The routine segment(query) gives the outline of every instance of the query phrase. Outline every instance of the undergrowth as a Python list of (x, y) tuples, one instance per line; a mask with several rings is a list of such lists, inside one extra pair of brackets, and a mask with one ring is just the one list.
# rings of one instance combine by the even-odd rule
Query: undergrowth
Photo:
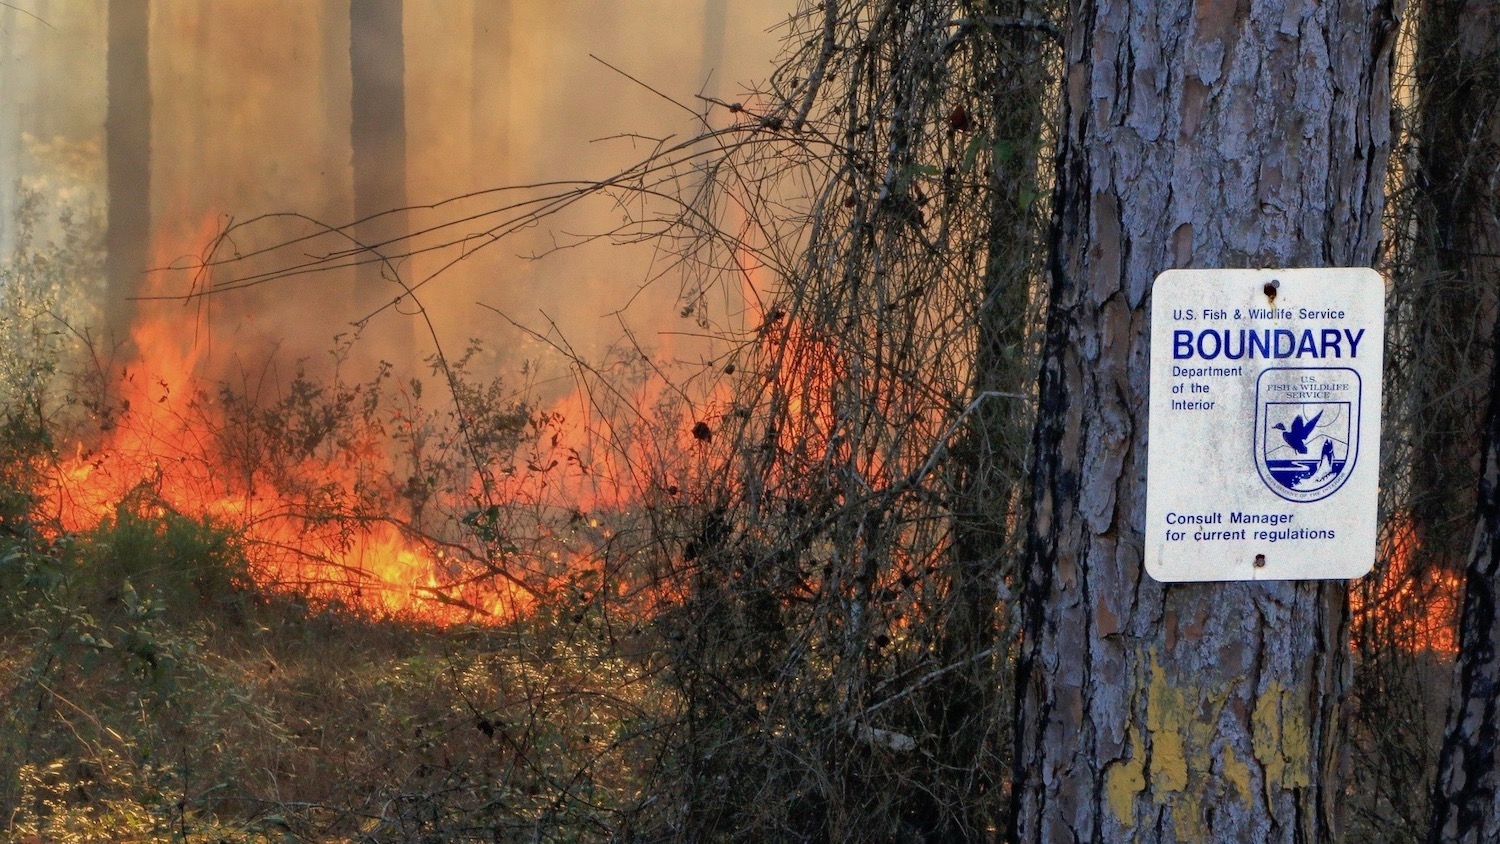
[(598, 840), (641, 795), (641, 734), (650, 732), (659, 701), (631, 692), (635, 662), (601, 651), (597, 617), (540, 617), (506, 627), (438, 628), (386, 621), (255, 589), (231, 534), (157, 506), (122, 508), (119, 518), (88, 534), (31, 544), (8, 540), (0, 564), (5, 590), (0, 616), (0, 696), (9, 702), (0, 718), (0, 826), (8, 840), (83, 841), (301, 841)]
[[(383, 367), (369, 381), (349, 382), (299, 366), (275, 392), (223, 385), (196, 388), (167, 421), (192, 427), (197, 453), (178, 452), (122, 494), (92, 525), (69, 524), (59, 498), (58, 467), (86, 453), (98, 472), (111, 433), (135, 423), (135, 411), (102, 383), (87, 333), (56, 308), (58, 272), (81, 272), (78, 240), (37, 246), (7, 265), (0, 333), (9, 341), (0, 371), (0, 839), (37, 842), (544, 841), (601, 840), (649, 815), (662, 723), (676, 707), (670, 692), (654, 680), (657, 632), (637, 609), (652, 600), (635, 575), (644, 532), (625, 514), (561, 505), (568, 482), (595, 481), (609, 462), (563, 434), (571, 422), (558, 412), (534, 413), (494, 381), (470, 376), (478, 346), (432, 367), (438, 391)], [(455, 605), (467, 622), (435, 624), (420, 612), (381, 612), (358, 600), (368, 572), (342, 583), (297, 581), (268, 568), (271, 551), (322, 561), (371, 524), (395, 525), (403, 539), (441, 563), (428, 601), (439, 609)], [(177, 499), (184, 487), (174, 471), (219, 494), (227, 483), (276, 488), (287, 505), (270, 516), (298, 526), (302, 547), (269, 548), (251, 520), (207, 515)], [(525, 611), (498, 617), (461, 603), (462, 587), (491, 581), (530, 595)]]

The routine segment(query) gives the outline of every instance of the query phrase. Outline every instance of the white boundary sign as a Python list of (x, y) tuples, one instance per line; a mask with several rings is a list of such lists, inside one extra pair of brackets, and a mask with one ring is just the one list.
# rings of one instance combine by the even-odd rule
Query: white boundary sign
[(1160, 582), (1356, 578), (1370, 571), (1375, 558), (1385, 289), (1381, 275), (1367, 268), (1273, 270), (1172, 270), (1158, 275), (1152, 290), (1146, 509), (1144, 556), (1146, 570)]

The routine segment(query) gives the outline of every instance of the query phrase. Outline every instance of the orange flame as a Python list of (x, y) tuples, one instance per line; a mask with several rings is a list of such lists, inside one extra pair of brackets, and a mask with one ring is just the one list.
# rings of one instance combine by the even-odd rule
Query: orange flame
[[(208, 379), (203, 342), (169, 315), (143, 307), (132, 330), (134, 360), (109, 388), (98, 435), (78, 444), (50, 473), (47, 498), (57, 525), (65, 531), (87, 531), (111, 518), (122, 503), (142, 494), (162, 509), (221, 524), (242, 537), (258, 583), (379, 615), (391, 615), (440, 624), (505, 621), (525, 616), (567, 584), (591, 584), (587, 588), (648, 611), (674, 599), (667, 585), (622, 582), (618, 572), (604, 573), (614, 530), (602, 522), (654, 496), (673, 496), (705, 449), (692, 421), (716, 421), (728, 414), (728, 387), (716, 383), (701, 400), (685, 402), (693, 418), (684, 423), (672, 406), (664, 373), (649, 365), (626, 380), (583, 382), (548, 411), (531, 416), (525, 445), (510, 459), (471, 467), (427, 517), (396, 480), (407, 475), (412, 456), (399, 454), (395, 437), (420, 428), (422, 412), (386, 408), (378, 418), (358, 417), (332, 436), (313, 420), (268, 432), (257, 427), (265, 416), (288, 412), (279, 404), (261, 407)], [(166, 273), (154, 273), (144, 296), (173, 294)], [(210, 219), (191, 242), (208, 243), (215, 233)]]
[[(111, 389), (118, 391), (102, 421), (99, 441), (81, 444), (54, 468), (49, 484), (56, 523), (65, 531), (85, 531), (108, 519), (131, 494), (142, 489), (164, 508), (229, 527), (245, 537), (253, 572), (267, 586), (286, 588), (376, 614), (394, 614), (441, 624), (513, 618), (530, 610), (534, 595), (492, 563), (489, 577), (473, 577), (446, 551), (391, 514), (401, 511), (395, 495), (370, 492), (369, 473), (389, 469), (377, 430), (363, 428), (334, 445), (318, 445), (313, 434), (300, 454), (235, 435), (235, 425), (245, 420), (230, 417), (222, 396), (216, 398), (203, 376), (203, 344), (172, 319), (138, 318), (131, 331), (136, 359)], [(164, 292), (163, 273), (152, 274), (147, 297)], [(213, 233), (205, 228), (194, 242), (207, 242)]]
[(1458, 652), (1458, 623), (1463, 591), (1463, 574), (1459, 571), (1431, 564), (1415, 571), (1414, 562), (1420, 549), (1417, 531), (1409, 516), (1397, 516), (1385, 544), (1387, 566), (1351, 589), (1351, 610), (1355, 619), (1357, 635), (1375, 635), (1413, 654), (1424, 651), (1450, 658)]

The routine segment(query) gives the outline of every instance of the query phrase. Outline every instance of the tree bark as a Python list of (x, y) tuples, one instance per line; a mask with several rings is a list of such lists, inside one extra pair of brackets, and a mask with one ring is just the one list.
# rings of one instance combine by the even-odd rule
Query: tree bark
[[(1478, 0), (1433, 0), (1424, 12), (1423, 63), (1431, 73), (1428, 79), (1435, 108), (1422, 118), (1433, 130), (1432, 168), (1442, 187), (1431, 223), (1440, 265), (1454, 273), (1474, 300), (1492, 296), (1500, 279), (1500, 128), (1500, 11), (1493, 2)], [(1500, 613), (1496, 613), (1500, 583), (1500, 405), (1500, 353), (1493, 357), (1490, 398), (1479, 484), (1478, 521), (1468, 564), (1458, 655), (1443, 746), (1439, 757), (1429, 838), (1433, 842), (1487, 842), (1500, 840)], [(1497, 324), (1491, 346), (1500, 352), (1500, 328)]]
[[(1500, 466), (1500, 367), (1491, 380), (1491, 400), (1485, 434), (1487, 442), (1481, 472), (1477, 530), (1467, 574), (1458, 658), (1446, 730), (1433, 795), (1429, 842), (1489, 842), (1500, 840), (1500, 645), (1500, 601)], [(1500, 350), (1500, 332), (1496, 332), (1496, 348)]]
[(388, 266), (381, 257), (405, 251), (403, 239), (407, 234), (407, 182), (404, 83), (403, 0), (350, 0), (351, 136), (355, 219), (362, 221), (355, 228), (357, 239), (372, 252), (364, 254), (356, 274), (357, 299), (362, 309), (381, 308), (403, 292), (392, 282), (394, 267)]
[(1376, 259), (1389, 139), (1389, 73), (1394, 28), (1390, 6), (1377, 0), (1235, 4), (1098, 0), (1073, 3), (1067, 41), (1047, 321), (1033, 457), (1034, 491), (1028, 567), (1022, 579), (1024, 643), (1019, 665), (1011, 837), (1025, 841), (1327, 841), (1336, 837), (1339, 790), (1338, 709), (1347, 671), (1345, 583), (1159, 584), (1143, 571), (1149, 292), (1153, 277), (1169, 267), (1368, 266)]
[(149, 63), (150, 0), (110, 0), (108, 7), (108, 42), (106, 66), (107, 105), (105, 125), (108, 207), (106, 242), (107, 299), (105, 306), (106, 341), (116, 345), (129, 357), (129, 332), (134, 313), (133, 297), (139, 294), (143, 273), (150, 263), (151, 211), (151, 93)]

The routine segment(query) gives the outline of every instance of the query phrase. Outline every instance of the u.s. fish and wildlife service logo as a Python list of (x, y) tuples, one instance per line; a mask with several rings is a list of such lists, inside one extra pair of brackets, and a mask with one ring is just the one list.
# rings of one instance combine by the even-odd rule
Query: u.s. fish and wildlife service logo
[(1341, 367), (1315, 368), (1274, 368), (1263, 371), (1257, 382), (1254, 458), (1261, 479), (1272, 492), (1288, 501), (1309, 502), (1324, 499), (1335, 493), (1351, 476), (1357, 459), (1361, 384), (1357, 371)]

